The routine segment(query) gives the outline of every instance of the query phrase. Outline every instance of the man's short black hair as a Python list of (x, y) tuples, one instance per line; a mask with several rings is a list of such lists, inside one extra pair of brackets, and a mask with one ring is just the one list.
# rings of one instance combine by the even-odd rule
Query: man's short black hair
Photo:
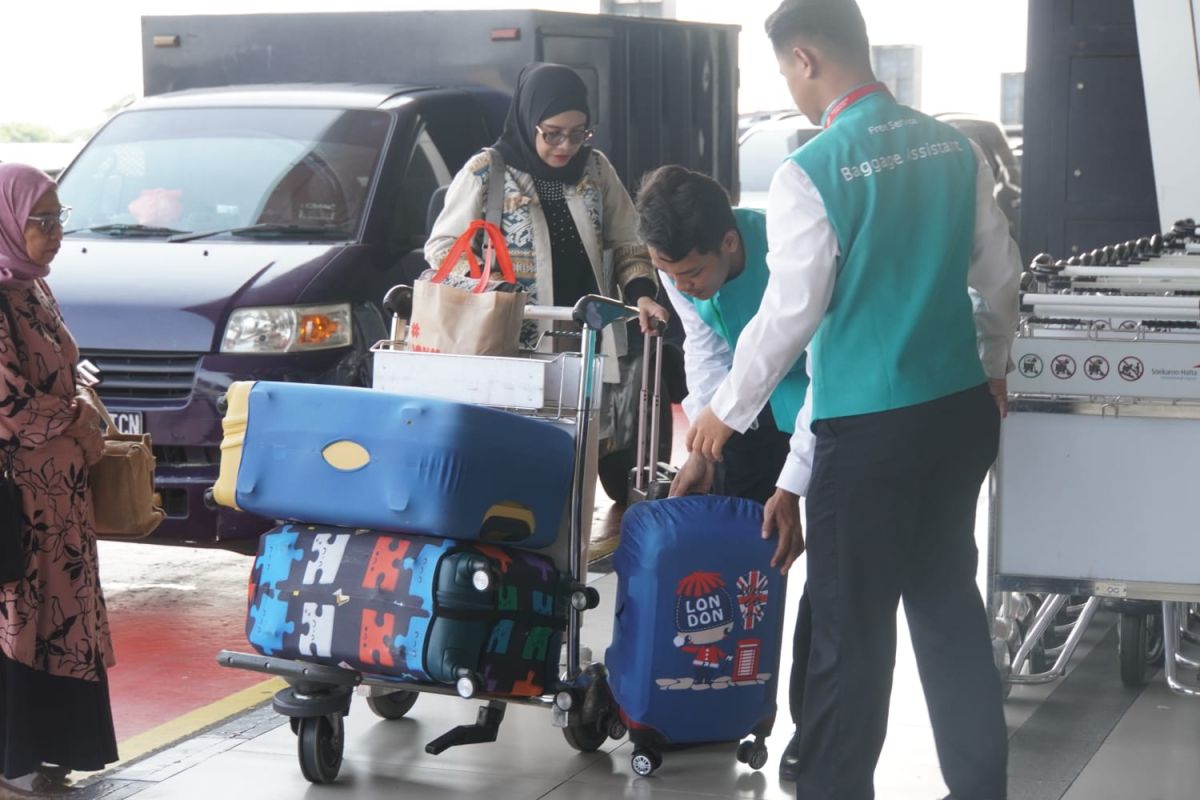
[(765, 30), (777, 53), (786, 52), (797, 38), (812, 39), (830, 48), (832, 55), (847, 63), (870, 63), (870, 47), (864, 19), (855, 0), (783, 0), (782, 4), (766, 19)]
[(728, 195), (719, 183), (707, 176), (676, 165), (669, 165), (654, 170), (643, 178), (637, 202), (639, 217), (639, 235), (644, 243), (654, 248), (671, 261), (682, 260), (693, 250), (699, 253), (709, 253), (717, 250), (726, 234), (737, 226)]

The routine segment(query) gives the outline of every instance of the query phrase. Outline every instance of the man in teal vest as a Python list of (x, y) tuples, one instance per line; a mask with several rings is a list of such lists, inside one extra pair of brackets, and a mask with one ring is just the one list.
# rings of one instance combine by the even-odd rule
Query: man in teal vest
[[(682, 405), (690, 420), (706, 407), (716, 389), (727, 376), (741, 332), (758, 311), (768, 282), (766, 220), (763, 211), (731, 208), (727, 193), (714, 179), (678, 166), (665, 166), (644, 177), (638, 194), (639, 232), (685, 331), (684, 357), (688, 394)], [(805, 493), (810, 473), (813, 438), (802, 410), (809, 384), (803, 355), (790, 368), (749, 430), (732, 437), (723, 450), (723, 462), (712, 462), (697, 452), (691, 453), (671, 487), (671, 497), (707, 491), (765, 502), (763, 536), (777, 535), (778, 544), (771, 563), (786, 574), (804, 546), (797, 498)], [(794, 639), (789, 704), (793, 722), (799, 725), (810, 642), (808, 601), (802, 593)]]
[(770, 186), (767, 217), (770, 277), (759, 312), (739, 337), (729, 376), (689, 429), (688, 449), (718, 460), (731, 433), (749, 426), (797, 357), (807, 350), (813, 385), (811, 414), (816, 441), (807, 499), (807, 587), (812, 609), (812, 640), (800, 727), (788, 753), (804, 800), (869, 800), (874, 797), (873, 773), (885, 736), (895, 650), (897, 604), (904, 603), (945, 782), (956, 800), (998, 800), (1006, 795), (1007, 734), (984, 606), (976, 585), (975, 507), (980, 485), (996, 455), (1017, 306), (1020, 259), (993, 196), (994, 180), (982, 154), (956, 130), (897, 102), (872, 74), (865, 24), (854, 0), (786, 0), (766, 23), (790, 95), (804, 114), (825, 128), (780, 166)]
[[(765, 213), (756, 210), (731, 208), (726, 191), (713, 179), (678, 166), (665, 166), (644, 177), (638, 196), (639, 234), (648, 247), (652, 262), (666, 280), (662, 281), (685, 330), (684, 357), (689, 392), (682, 405), (690, 420), (703, 410), (728, 372), (739, 335), (758, 310), (768, 280)], [(750, 429), (730, 440), (720, 466), (693, 452), (672, 487), (673, 496), (710, 491), (769, 502), (778, 484), (802, 490), (807, 483), (812, 436), (801, 427), (794, 453), (789, 455), (789, 438), (795, 430), (809, 383), (803, 356), (793, 364)], [(789, 541), (781, 541), (780, 560), (787, 554)]]

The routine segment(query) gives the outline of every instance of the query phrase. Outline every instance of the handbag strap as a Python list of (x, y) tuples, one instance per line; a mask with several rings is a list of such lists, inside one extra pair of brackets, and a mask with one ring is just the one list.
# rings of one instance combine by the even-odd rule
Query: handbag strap
[[(9, 296), (7, 291), (0, 289), (0, 313), (4, 314), (8, 324), (10, 338), (14, 346), (14, 352), (19, 362), (20, 352), (23, 346), (21, 337), (17, 330), (16, 317), (10, 302)], [(16, 449), (19, 445), (4, 448), (5, 461), (4, 466), (4, 474), (6, 478), (10, 478), (13, 470)]]
[(490, 159), (490, 164), (485, 215), (484, 220), (496, 226), (503, 233), (503, 206), (505, 186), (506, 163), (501, 153), (495, 148), (484, 148)]
[(82, 391), (86, 393), (92, 401), (92, 404), (105, 424), (106, 428), (109, 433), (114, 433), (118, 432), (116, 424), (95, 389), (91, 387), (83, 387)]
[[(493, 147), (483, 149), (489, 159), (489, 173), (486, 200), (484, 211), (484, 221), (491, 224), (503, 233), (503, 207), (505, 187), (506, 162), (499, 150)], [(495, 254), (490, 238), (485, 229), (479, 237), (479, 251), (487, 263)]]

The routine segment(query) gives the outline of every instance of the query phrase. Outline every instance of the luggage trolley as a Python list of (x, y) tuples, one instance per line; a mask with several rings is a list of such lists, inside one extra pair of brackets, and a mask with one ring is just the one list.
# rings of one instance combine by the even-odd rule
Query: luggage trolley
[[(394, 316), (391, 339), (374, 346), (374, 389), (489, 406), (567, 426), (574, 436), (574, 469), (568, 515), (554, 544), (542, 551), (569, 572), (571, 583), (565, 645), (565, 669), (558, 683), (539, 696), (488, 695), (470, 675), (462, 675), (454, 686), (408, 682), (349, 668), (222, 650), (217, 657), (221, 665), (280, 676), (290, 684), (273, 698), (273, 709), (289, 718), (298, 739), (298, 755), (303, 775), (315, 784), (335, 781), (343, 756), (343, 723), (355, 688), (366, 693), (369, 708), (384, 719), (405, 717), (423, 691), (484, 700), (475, 724), (458, 726), (427, 744), (426, 752), (435, 755), (452, 746), (495, 741), (508, 702), (549, 708), (569, 745), (582, 752), (595, 751), (610, 738), (622, 738), (627, 730), (612, 704), (602, 663), (582, 664), (581, 615), (599, 603), (598, 591), (585, 585), (583, 555), (586, 487), (590, 449), (596, 447), (590, 426), (600, 390), (597, 336), (602, 328), (637, 317), (637, 310), (596, 294), (584, 297), (572, 308), (528, 306), (526, 319), (578, 322), (581, 332), (550, 332), (555, 336), (578, 337), (579, 351), (555, 354), (523, 353), (518, 357), (463, 356), (412, 352), (403, 348), (404, 324), (411, 308), (411, 288), (395, 286), (383, 303)], [(480, 571), (478, 585), (486, 588), (488, 573)]]
[(1120, 674), (1126, 685), (1144, 685), (1148, 671), (1162, 659), (1168, 686), (1178, 693), (1200, 697), (1200, 686), (1180, 678), (1180, 667), (1196, 670), (1200, 661), (1181, 652), (1182, 641), (1200, 642), (1194, 604), (1200, 601), (1200, 540), (1193, 506), (1200, 467), (1200, 249), (1194, 221), (1164, 235), (1104, 248), (1063, 263), (1040, 255), (1024, 278), (1020, 328), (1012, 351), (1017, 370), (1009, 376), (1010, 414), (1002, 428), (1000, 454), (990, 482), (991, 501), (989, 569), (996, 662), (1008, 684), (1045, 683), (1061, 676), (1096, 611), (1103, 605), (1119, 611)]

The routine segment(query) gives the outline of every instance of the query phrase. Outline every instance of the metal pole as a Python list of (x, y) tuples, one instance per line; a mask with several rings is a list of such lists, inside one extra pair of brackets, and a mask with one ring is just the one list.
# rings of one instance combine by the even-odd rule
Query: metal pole
[(650, 427), (650, 456), (648, 468), (647, 488), (652, 487), (657, 474), (657, 468), (659, 453), (659, 430), (661, 399), (661, 391), (663, 339), (661, 334), (656, 332), (652, 337), (656, 340), (655, 353), (655, 373), (652, 412)]
[[(578, 401), (573, 483), (571, 501), (569, 569), (573, 581), (581, 585), (584, 580), (582, 560), (583, 502), (587, 468), (587, 453), (594, 392), (596, 331), (586, 324), (582, 328), (581, 345), (582, 365)], [(569, 609), (568, 623), (567, 680), (572, 680), (580, 673), (581, 619), (582, 613), (572, 605)]]

